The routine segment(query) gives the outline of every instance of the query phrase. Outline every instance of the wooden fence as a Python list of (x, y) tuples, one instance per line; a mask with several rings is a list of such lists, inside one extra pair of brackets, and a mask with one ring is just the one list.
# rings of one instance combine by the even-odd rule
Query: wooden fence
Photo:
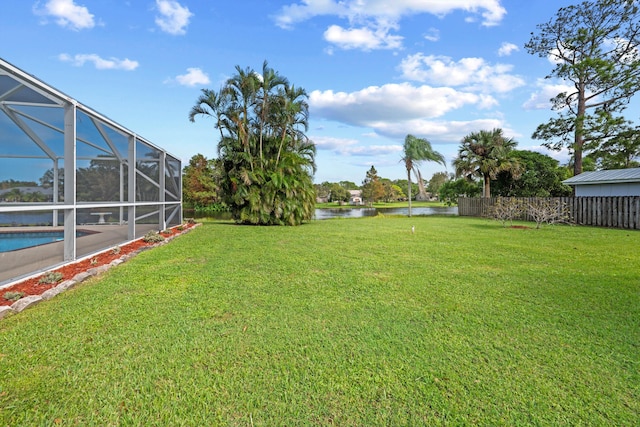
[[(575, 224), (640, 230), (640, 196), (621, 196), (617, 197), (567, 197), (545, 198), (513, 198), (526, 205), (537, 200), (554, 201), (560, 204), (565, 204), (569, 210), (569, 216)], [(460, 216), (467, 216), (486, 217), (491, 216), (492, 208), (499, 198), (494, 197), (490, 198), (458, 198), (458, 212)], [(530, 216), (525, 214), (522, 220), (531, 220)]]

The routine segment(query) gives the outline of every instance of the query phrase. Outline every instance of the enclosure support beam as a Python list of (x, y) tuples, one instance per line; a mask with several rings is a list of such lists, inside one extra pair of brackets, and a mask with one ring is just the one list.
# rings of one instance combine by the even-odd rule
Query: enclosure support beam
[[(53, 166), (52, 170), (53, 180), (53, 202), (56, 206), (59, 202), (59, 177), (58, 158), (52, 160)], [(58, 227), (58, 210), (54, 208), (53, 213), (52, 224), (54, 227)]]
[(128, 239), (131, 240), (135, 239), (136, 235), (135, 225), (136, 221), (136, 209), (135, 205), (136, 199), (136, 182), (137, 178), (136, 173), (136, 136), (134, 135), (128, 137), (128, 201), (129, 203), (127, 219), (128, 217)]
[(164, 230), (167, 228), (165, 200), (166, 200), (166, 152), (160, 152), (159, 163), (159, 187), (160, 195), (159, 193), (160, 209), (159, 215), (160, 225), (159, 223), (160, 230)]
[(76, 259), (76, 190), (76, 106), (75, 102), (70, 102), (65, 104), (64, 111), (64, 203), (72, 207), (64, 210), (64, 261), (71, 261)]

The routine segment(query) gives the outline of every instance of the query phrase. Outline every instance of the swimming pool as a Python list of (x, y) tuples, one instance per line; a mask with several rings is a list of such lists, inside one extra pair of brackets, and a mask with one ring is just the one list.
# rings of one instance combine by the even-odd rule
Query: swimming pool
[[(64, 240), (64, 231), (26, 231), (22, 232), (14, 231), (8, 232), (0, 232), (0, 252), (6, 252), (38, 246)], [(78, 230), (76, 233), (76, 237), (80, 237), (93, 233)]]

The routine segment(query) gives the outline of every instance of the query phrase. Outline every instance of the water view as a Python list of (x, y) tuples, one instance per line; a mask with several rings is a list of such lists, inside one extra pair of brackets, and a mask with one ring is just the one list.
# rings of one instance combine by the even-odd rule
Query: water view
[[(408, 207), (398, 208), (379, 208), (375, 207), (369, 208), (363, 207), (361, 208), (330, 208), (316, 209), (314, 218), (318, 220), (336, 218), (356, 218), (377, 216), (378, 214), (387, 215), (397, 215), (408, 216)], [(412, 216), (445, 215), (458, 215), (458, 207), (453, 207), (412, 207)]]
[[(355, 207), (353, 208), (327, 208), (315, 209), (314, 219), (320, 220), (336, 218), (352, 218), (371, 217), (379, 214), (388, 215), (397, 215), (408, 216), (408, 207), (399, 208)], [(447, 215), (458, 215), (458, 209), (456, 205), (451, 207), (412, 207), (412, 216)], [(183, 214), (185, 218), (197, 218), (206, 217), (218, 219), (231, 219), (231, 214), (228, 212), (219, 212), (202, 216), (198, 216), (191, 210), (184, 210)]]

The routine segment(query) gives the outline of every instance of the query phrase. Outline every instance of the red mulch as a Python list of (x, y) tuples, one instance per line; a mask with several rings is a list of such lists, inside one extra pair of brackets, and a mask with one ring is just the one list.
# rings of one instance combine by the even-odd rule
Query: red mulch
[[(116, 254), (111, 249), (84, 260), (66, 265), (51, 271), (62, 273), (63, 277), (60, 282), (52, 284), (40, 284), (39, 281), (44, 274), (22, 281), (0, 291), (0, 295), (4, 295), (5, 292), (23, 292), (27, 296), (39, 295), (56, 286), (63, 281), (71, 279), (78, 274), (99, 266), (108, 264), (121, 257), (144, 247), (152, 246), (155, 243), (148, 243), (139, 239), (124, 245), (120, 245), (120, 252)], [(162, 234), (165, 238), (180, 234), (195, 224), (185, 224), (165, 231)], [(11, 306), (15, 301), (8, 300), (0, 296), (0, 306)], [(171, 230), (171, 234), (165, 232)], [(180, 226), (183, 230), (179, 230)]]

